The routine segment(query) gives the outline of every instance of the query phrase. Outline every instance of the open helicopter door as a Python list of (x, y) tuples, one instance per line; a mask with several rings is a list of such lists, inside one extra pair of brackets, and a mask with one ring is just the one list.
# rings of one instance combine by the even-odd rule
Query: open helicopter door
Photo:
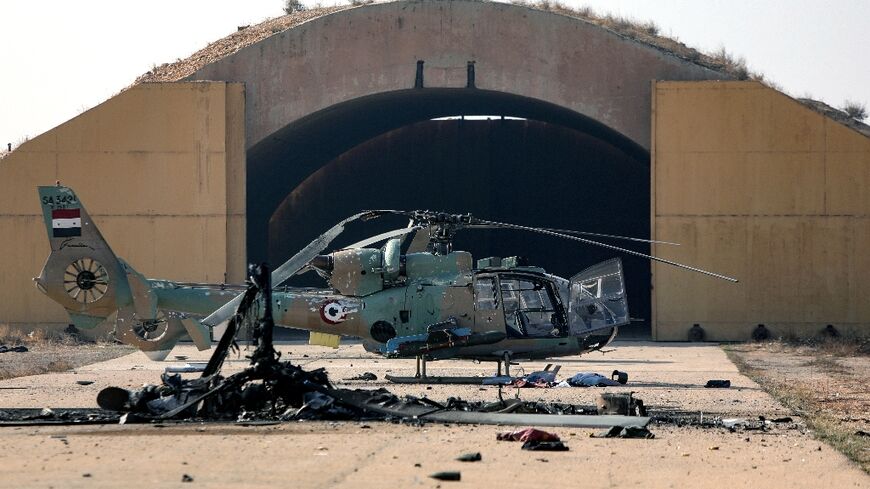
[(630, 323), (621, 259), (615, 258), (597, 264), (582, 271), (571, 278), (570, 283), (570, 295), (568, 309), (569, 324), (572, 335), (585, 334), (596, 330), (621, 326)]

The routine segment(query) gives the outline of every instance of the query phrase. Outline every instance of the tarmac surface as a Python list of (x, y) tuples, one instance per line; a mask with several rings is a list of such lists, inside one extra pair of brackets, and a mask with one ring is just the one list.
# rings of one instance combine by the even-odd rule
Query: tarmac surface
[[(609, 439), (589, 438), (600, 430), (552, 428), (571, 449), (567, 452), (522, 451), (518, 442), (496, 441), (496, 434), (513, 427), (429, 424), (418, 426), (376, 422), (296, 422), (259, 426), (243, 426), (225, 423), (195, 424), (50, 426), (1, 427), (0, 464), (8, 487), (330, 487), (492, 487), (515, 488), (552, 487), (774, 487), (868, 487), (868, 476), (834, 449), (814, 439), (800, 421), (749, 379), (741, 375), (717, 345), (616, 342), (614, 352), (550, 360), (561, 367), (559, 379), (581, 372), (597, 372), (607, 376), (615, 369), (629, 373), (629, 384), (620, 387), (504, 390), (504, 396), (593, 406), (600, 393), (634, 391), (654, 416), (690, 415), (696, 419), (777, 417), (791, 416), (795, 422), (773, 424), (767, 432), (655, 423), (648, 425), (656, 439)], [(175, 348), (168, 362), (152, 362), (140, 352), (66, 372), (16, 378), (0, 382), (0, 408), (95, 407), (97, 392), (108, 385), (136, 388), (145, 383), (157, 383), (165, 366), (206, 360), (209, 354), (184, 345)], [(473, 385), (396, 385), (383, 381), (384, 374), (413, 376), (414, 360), (388, 360), (367, 354), (358, 343), (334, 349), (300, 344), (281, 344), (283, 355), (308, 369), (325, 367), (336, 385), (357, 388), (385, 387), (397, 394), (409, 394), (443, 401), (452, 396), (470, 400), (497, 400), (498, 388)], [(495, 364), (459, 361), (429, 362), (428, 375), (461, 376), (494, 374)], [(462, 471), (460, 482), (437, 481), (428, 476), (438, 471)], [(528, 362), (512, 368), (515, 375), (543, 369), (547, 362)], [(709, 379), (730, 379), (731, 389), (704, 389)], [(465, 452), (481, 452), (481, 462), (459, 462), (454, 459)], [(343, 381), (364, 372), (376, 373), (378, 381)], [(228, 360), (225, 373), (245, 367), (244, 357)], [(78, 385), (77, 380), (92, 380), (92, 385)], [(186, 355), (186, 361), (174, 361), (174, 355)], [(185, 474), (194, 481), (181, 482)]]

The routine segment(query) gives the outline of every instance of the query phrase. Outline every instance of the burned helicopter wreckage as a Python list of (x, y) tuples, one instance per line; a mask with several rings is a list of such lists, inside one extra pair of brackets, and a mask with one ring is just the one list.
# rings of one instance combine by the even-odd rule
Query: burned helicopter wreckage
[[(297, 274), (313, 269), (328, 281), (329, 289), (279, 288), (272, 296), (277, 325), (309, 330), (336, 343), (340, 336), (361, 337), (368, 351), (390, 357), (418, 359), (418, 376), (425, 376), (425, 361), (458, 358), (500, 362), (508, 370), (511, 360), (575, 355), (602, 348), (616, 336), (619, 327), (630, 322), (620, 259), (614, 258), (588, 268), (567, 280), (515, 259), (479, 259), (475, 267), (470, 253), (453, 249), (454, 236), (460, 231), (480, 229), (504, 229), (561, 238), (651, 260), (730, 281), (736, 279), (602, 242), (590, 238), (648, 240), (524, 226), (484, 220), (467, 215), (420, 211), (377, 210), (358, 213), (338, 223), (272, 272), (271, 282), (278, 286)], [(108, 323), (120, 341), (136, 346), (155, 359), (164, 359), (177, 340), (187, 332), (201, 350), (209, 348), (208, 329), (230, 319), (246, 294), (222, 285), (190, 284), (146, 278), (115, 255), (72, 190), (61, 186), (38, 188), (52, 252), (36, 282), (37, 287), (67, 310), (73, 323), (81, 329)], [(399, 216), (409, 219), (409, 226), (384, 233), (323, 255), (347, 224), (383, 216)], [(415, 235), (407, 251), (402, 253), (403, 239)], [(379, 249), (368, 247), (385, 241)]]

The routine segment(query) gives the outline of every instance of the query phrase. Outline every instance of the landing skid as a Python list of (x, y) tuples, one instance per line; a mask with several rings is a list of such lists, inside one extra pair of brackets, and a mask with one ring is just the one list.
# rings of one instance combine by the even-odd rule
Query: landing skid
[[(482, 385), (484, 381), (494, 377), (489, 377), (471, 376), (467, 377), (461, 376), (428, 376), (426, 372), (426, 367), (427, 361), (425, 356), (416, 356), (416, 373), (414, 377), (403, 377), (399, 376), (385, 375), (385, 379), (393, 383), (406, 384), (465, 384)], [(498, 360), (498, 364), (496, 377), (510, 377), (511, 356), (509, 352), (505, 352), (501, 359)], [(504, 364), (504, 376), (502, 373), (502, 367)]]

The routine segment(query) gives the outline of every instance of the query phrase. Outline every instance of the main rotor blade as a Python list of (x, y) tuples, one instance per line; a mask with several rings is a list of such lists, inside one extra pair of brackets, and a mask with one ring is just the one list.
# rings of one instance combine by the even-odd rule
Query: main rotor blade
[(412, 226), (414, 227), (409, 227), (392, 230), (366, 239), (342, 248), (347, 249), (363, 248), (375, 243), (388, 239), (408, 234), (422, 228), (422, 226)]
[(575, 235), (600, 237), (625, 240), (647, 243), (654, 244), (658, 244), (680, 246), (680, 243), (656, 240), (651, 240), (626, 236), (597, 233), (551, 228), (538, 228), (559, 233)]
[[(279, 267), (274, 270), (271, 275), (272, 286), (276, 287), (294, 275), (306, 266), (310, 261), (327, 247), (344, 229), (345, 225), (361, 218), (376, 217), (369, 212), (362, 212), (349, 217), (341, 221), (310, 243)], [(242, 299), (243, 293), (239, 295), (216, 310), (202, 321), (206, 325), (215, 326), (232, 317)]]
[(581, 242), (648, 259), (654, 261), (671, 265), (677, 267), (736, 283), (737, 279), (680, 263), (631, 250), (608, 244), (580, 237), (543, 229), (512, 224), (478, 219), (474, 219), (472, 224), (492, 225), (510, 229), (523, 230)]

